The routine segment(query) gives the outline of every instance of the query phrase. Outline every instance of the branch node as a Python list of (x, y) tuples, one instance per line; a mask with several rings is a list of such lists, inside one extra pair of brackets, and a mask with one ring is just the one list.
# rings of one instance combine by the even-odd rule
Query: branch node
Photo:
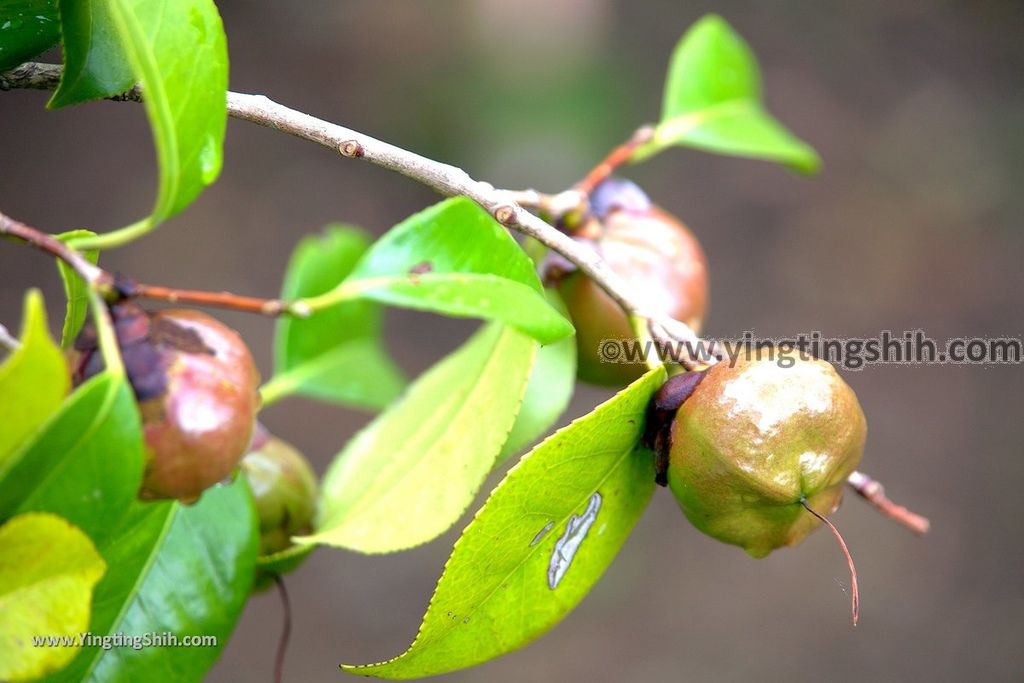
[(502, 204), (495, 208), (493, 212), (494, 218), (501, 224), (507, 227), (517, 223), (517, 207), (509, 204)]
[(360, 158), (364, 156), (365, 151), (362, 145), (357, 140), (348, 140), (341, 143), (338, 148), (340, 153), (344, 156), (350, 158)]

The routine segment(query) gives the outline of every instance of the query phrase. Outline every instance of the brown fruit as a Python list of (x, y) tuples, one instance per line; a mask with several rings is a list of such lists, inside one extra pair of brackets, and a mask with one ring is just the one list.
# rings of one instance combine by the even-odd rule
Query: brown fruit
[[(188, 310), (167, 310), (149, 314), (131, 302), (110, 307), (127, 373), (140, 408), (148, 457), (140, 497), (147, 499), (178, 499), (184, 502), (195, 502), (204, 490), (230, 476), (249, 446), (259, 401), (258, 389), (259, 375), (249, 351), (237, 333), (205, 313)], [(75, 345), (81, 356), (74, 377), (78, 384), (103, 369), (93, 330), (85, 330)]]
[[(708, 303), (708, 288), (706, 259), (698, 241), (691, 231), (676, 218), (650, 203), (640, 189), (630, 182), (612, 178), (599, 185), (591, 197), (592, 216), (576, 234), (586, 234), (589, 238), (577, 237), (582, 242), (593, 247), (628, 284), (631, 292), (655, 310), (663, 312), (691, 326), (696, 332), (701, 327)], [(601, 362), (598, 348), (601, 341), (607, 339), (637, 339), (627, 317), (618, 305), (598, 286), (581, 272), (573, 272), (559, 279), (558, 290), (565, 302), (576, 329), (579, 379), (600, 385), (621, 386), (638, 378), (647, 369), (642, 361), (630, 364)]]

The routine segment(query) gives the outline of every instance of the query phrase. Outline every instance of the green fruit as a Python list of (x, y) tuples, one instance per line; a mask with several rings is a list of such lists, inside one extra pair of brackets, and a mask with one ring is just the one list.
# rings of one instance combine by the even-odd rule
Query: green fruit
[[(599, 185), (590, 198), (591, 216), (576, 233), (579, 240), (595, 249), (615, 272), (625, 280), (634, 296), (651, 307), (687, 324), (696, 331), (701, 327), (708, 303), (707, 265), (704, 254), (695, 236), (679, 220), (650, 203), (640, 188), (628, 181), (612, 178)], [(558, 288), (575, 326), (579, 361), (578, 376), (584, 381), (607, 386), (622, 386), (638, 378), (647, 369), (642, 361), (630, 364), (601, 362), (598, 350), (601, 341), (607, 339), (637, 339), (627, 317), (618, 305), (598, 286), (581, 272), (572, 272), (559, 279)]]
[(789, 368), (770, 360), (739, 360), (733, 368), (726, 360), (712, 367), (682, 404), (672, 422), (667, 474), (668, 484), (688, 519), (701, 531), (724, 542), (741, 546), (754, 557), (761, 557), (782, 546), (797, 544), (821, 523), (804, 508), (804, 503), (824, 516), (834, 511), (840, 504), (846, 480), (860, 461), (866, 436), (866, 421), (854, 392), (826, 361), (798, 360)]
[[(130, 301), (110, 307), (118, 342), (129, 380), (139, 404), (148, 456), (140, 497), (146, 499), (178, 499), (186, 503), (196, 502), (204, 490), (231, 476), (249, 445), (259, 403), (259, 375), (249, 350), (236, 332), (204, 313), (188, 310), (167, 310), (149, 314)], [(74, 381), (80, 383), (103, 370), (102, 355), (98, 350), (94, 328), (85, 328), (75, 345), (79, 355)]]
[(269, 434), (262, 427), (258, 427), (250, 452), (242, 459), (242, 467), (253, 494), (259, 518), (261, 539), (261, 556), (273, 555), (292, 546), (291, 537), (311, 533), (316, 512), (317, 488), (317, 479), (309, 463), (294, 447), (280, 439)]

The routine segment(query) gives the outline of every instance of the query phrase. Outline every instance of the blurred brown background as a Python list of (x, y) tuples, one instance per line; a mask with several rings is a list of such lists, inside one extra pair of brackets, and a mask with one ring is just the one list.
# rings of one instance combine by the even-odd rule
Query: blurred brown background
[[(565, 188), (638, 124), (657, 117), (665, 61), (682, 31), (707, 10), (722, 13), (750, 41), (763, 64), (770, 109), (825, 156), (825, 173), (809, 180), (767, 164), (678, 150), (627, 172), (699, 234), (711, 261), (713, 302), (707, 335), (786, 335), (815, 329), (834, 337), (922, 328), (934, 337), (1024, 334), (1024, 192), (1024, 9), (1018, 2), (630, 2), (609, 0), (249, 2), (221, 0), (231, 48), (233, 90), (259, 93), (460, 166), (501, 186)], [(1020, 680), (1024, 677), (1024, 578), (1020, 504), (1024, 473), (1021, 367), (889, 367), (844, 373), (863, 403), (871, 430), (863, 468), (886, 482), (893, 497), (933, 517), (934, 533), (920, 541), (851, 498), (835, 517), (859, 563), (863, 606), (861, 627), (850, 629), (845, 565), (827, 533), (758, 562), (691, 529), (669, 495), (660, 494), (602, 583), (566, 622), (533, 646), (482, 667), (444, 677), (449, 681)], [(104, 256), (104, 264), (153, 282), (271, 296), (276, 291), (288, 253), (298, 237), (338, 219), (380, 232), (436, 198), (413, 182), (253, 125), (230, 122), (224, 173), (193, 208), (141, 242)], [(46, 114), (44, 93), (0, 93), (0, 208), (45, 230), (115, 227), (144, 215), (154, 196), (153, 152), (140, 106), (104, 102)], [(286, 680), (337, 681), (339, 662), (369, 662), (397, 655), (412, 638), (455, 533), (425, 547), (393, 557), (363, 557), (324, 548), (289, 580), (297, 616)], [(268, 681), (282, 614), (275, 594), (254, 597), (210, 681)], [(320, 470), (367, 416), (294, 399), (266, 412), (270, 427), (302, 447)], [(412, 375), (456, 345), (473, 324), (394, 310), (388, 317), (391, 350)], [(41, 285), (56, 321), (63, 305), (56, 273), (43, 257), (0, 243), (0, 321), (16, 328), (24, 288)], [(224, 313), (245, 335), (268, 373), (272, 322)], [(608, 394), (583, 386), (570, 411), (581, 415)]]

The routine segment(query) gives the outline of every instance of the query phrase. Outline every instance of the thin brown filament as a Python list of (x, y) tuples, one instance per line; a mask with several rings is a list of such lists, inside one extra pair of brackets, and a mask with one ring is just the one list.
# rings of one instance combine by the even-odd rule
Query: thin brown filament
[(292, 626), (292, 617), (290, 601), (284, 580), (279, 574), (273, 574), (273, 578), (277, 587), (279, 595), (281, 599), (283, 611), (283, 626), (276, 653), (274, 671), (274, 679), (275, 683), (282, 683), (284, 663), (290, 638)]
[(811, 508), (805, 500), (800, 500), (801, 503), (805, 509), (825, 524), (831, 531), (837, 540), (847, 561), (850, 573), (851, 581), (851, 602), (852, 622), (855, 627), (859, 619), (859, 594), (857, 572), (852, 556), (845, 541), (839, 531), (828, 518)]

